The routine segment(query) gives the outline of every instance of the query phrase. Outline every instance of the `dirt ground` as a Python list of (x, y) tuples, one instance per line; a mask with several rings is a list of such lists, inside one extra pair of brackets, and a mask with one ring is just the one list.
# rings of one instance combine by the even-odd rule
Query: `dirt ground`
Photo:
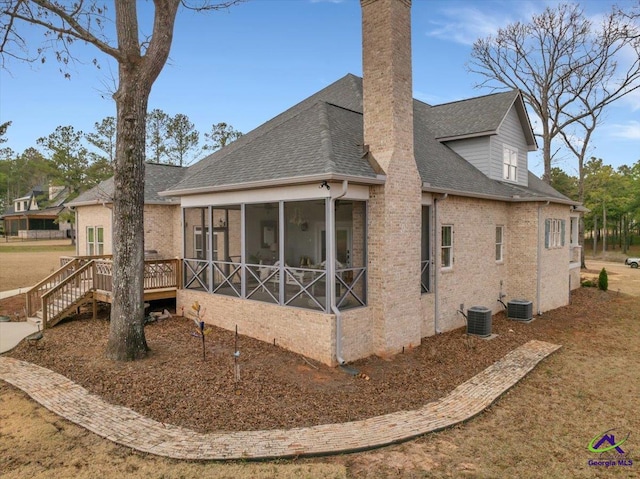
[(633, 269), (628, 266), (621, 263), (616, 263), (607, 261), (588, 259), (586, 263), (588, 269), (580, 274), (584, 278), (588, 278), (597, 280), (598, 276), (603, 267), (607, 271), (609, 291), (619, 291), (623, 293), (640, 296), (640, 269)]
[[(614, 292), (604, 293), (592, 288), (585, 288), (573, 295), (573, 305), (546, 314), (529, 324), (508, 323), (541, 339), (562, 344), (564, 348), (544, 362), (483, 414), (464, 424), (402, 444), (368, 452), (333, 457), (251, 464), (242, 462), (227, 464), (176, 461), (138, 453), (110, 443), (46, 411), (11, 386), (0, 382), (0, 468), (4, 478), (43, 477), (166, 477), (237, 477), (241, 478), (282, 477), (336, 478), (501, 477), (537, 478), (544, 477), (635, 477), (640, 466), (640, 417), (636, 400), (640, 395), (640, 299)], [(586, 449), (593, 436), (616, 427), (619, 435), (630, 431), (629, 448), (634, 456), (634, 466), (598, 467), (589, 465), (589, 460), (599, 459)], [(432, 380), (446, 374), (445, 362), (426, 365), (400, 358), (406, 369), (429, 368)], [(172, 388), (173, 369), (164, 362), (166, 382), (157, 382), (153, 394), (158, 394), (164, 388)], [(429, 382), (416, 373), (414, 385), (406, 384), (404, 394), (413, 395)], [(384, 380), (374, 373), (369, 381), (351, 378), (352, 384), (374, 384), (376, 390), (384, 390)], [(475, 352), (464, 344), (459, 352), (445, 350), (444, 355), (454, 354), (454, 363)], [(271, 415), (274, 405), (267, 396), (260, 404), (263, 415)], [(127, 382), (127, 371), (144, 366), (137, 362), (133, 367), (122, 367), (117, 382)], [(296, 373), (301, 384), (312, 382), (304, 372), (290, 369), (290, 376)], [(81, 333), (85, 320), (63, 323)], [(62, 355), (66, 362), (77, 361), (94, 372), (94, 364)], [(209, 400), (230, 404), (225, 397), (209, 394)], [(493, 344), (503, 336), (513, 334), (508, 329), (495, 339), (482, 344)], [(373, 394), (367, 397), (374, 410), (377, 395)], [(423, 345), (406, 358), (419, 358), (418, 351)], [(312, 402), (317, 393), (313, 390), (306, 399)], [(182, 401), (171, 407), (190, 407)], [(189, 391), (182, 391), (180, 397), (190, 397)]]

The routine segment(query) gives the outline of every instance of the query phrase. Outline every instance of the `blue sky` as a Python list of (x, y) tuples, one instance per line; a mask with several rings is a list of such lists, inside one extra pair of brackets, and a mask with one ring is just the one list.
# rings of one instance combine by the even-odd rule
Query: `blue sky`
[[(184, 10), (179, 12), (170, 59), (153, 88), (148, 108), (159, 108), (172, 115), (184, 112), (203, 135), (213, 123), (226, 122), (243, 132), (249, 131), (287, 108), (348, 73), (362, 75), (360, 6), (358, 0), (253, 0), (226, 11), (198, 14)], [(81, 61), (70, 66), (71, 79), (65, 79), (53, 58), (44, 64), (9, 63), (9, 71), (0, 69), (0, 122), (12, 121), (6, 145), (18, 153), (36, 144), (36, 138), (50, 134), (58, 125), (70, 125), (85, 132), (92, 132), (94, 123), (107, 116), (115, 116), (115, 105), (111, 97), (117, 68), (105, 56), (97, 56), (101, 68), (97, 69), (90, 63), (96, 54), (94, 48), (76, 44), (74, 52)], [(532, 14), (558, 2), (554, 0), (414, 0), (412, 9), (413, 39), (414, 96), (432, 105), (490, 93), (488, 89), (473, 88), (480, 79), (466, 70), (473, 40), (496, 32), (498, 28), (518, 20), (528, 21)], [(638, 92), (609, 107), (604, 122), (593, 139), (591, 155), (602, 158), (607, 165), (632, 164), (640, 159), (640, 96)], [(587, 15), (595, 17), (610, 8), (608, 0), (581, 1)], [(530, 169), (537, 174), (542, 174), (540, 155), (535, 153), (530, 156)], [(576, 174), (575, 160), (568, 156), (558, 164), (571, 174)], [(42, 36), (33, 28), (24, 32), (29, 40), (38, 41)], [(638, 0), (621, 0), (617, 4), (630, 6)], [(141, 3), (143, 12), (150, 9), (149, 3)]]

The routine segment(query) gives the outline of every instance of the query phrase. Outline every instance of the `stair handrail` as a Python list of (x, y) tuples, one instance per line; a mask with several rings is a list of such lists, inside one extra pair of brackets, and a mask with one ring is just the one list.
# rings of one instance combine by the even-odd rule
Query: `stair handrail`
[(26, 311), (27, 317), (33, 317), (40, 306), (42, 294), (51, 288), (44, 286), (53, 283), (57, 284), (64, 280), (79, 265), (79, 261), (77, 258), (65, 264), (32, 287), (26, 292)]
[[(92, 269), (91, 280), (91, 284), (85, 293), (96, 288), (94, 288), (93, 280), (95, 276), (95, 267), (94, 260), (92, 260), (87, 262), (76, 270), (63, 280), (56, 285), (45, 292), (41, 295), (42, 317), (43, 330), (48, 326), (48, 322), (49, 298), (62, 289), (67, 287), (70, 283), (74, 281), (88, 269)], [(72, 301), (64, 305), (63, 310), (71, 306)]]

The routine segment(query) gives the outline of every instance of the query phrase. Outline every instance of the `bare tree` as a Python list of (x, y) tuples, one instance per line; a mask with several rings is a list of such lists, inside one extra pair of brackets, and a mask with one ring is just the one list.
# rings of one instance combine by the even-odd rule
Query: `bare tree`
[[(114, 97), (117, 113), (116, 156), (114, 173), (115, 191), (113, 202), (113, 295), (110, 330), (106, 353), (109, 358), (120, 360), (134, 360), (146, 356), (148, 348), (144, 333), (143, 279), (144, 257), (144, 232), (143, 225), (145, 154), (145, 119), (150, 91), (167, 60), (173, 37), (175, 20), (179, 6), (200, 10), (227, 8), (240, 0), (233, 0), (212, 4), (204, 0), (196, 7), (186, 6), (186, 0), (155, 0), (151, 35), (141, 40), (137, 0), (116, 0), (112, 19), (106, 5), (96, 0), (78, 0), (70, 3), (53, 0), (1, 0), (0, 5), (0, 52), (5, 68), (9, 59), (36, 60), (45, 50), (37, 48), (38, 55), (32, 56), (20, 28), (25, 23), (42, 27), (50, 39), (56, 57), (63, 65), (73, 59), (71, 51), (76, 40), (95, 46), (100, 52), (113, 58), (118, 63), (118, 84)], [(114, 25), (117, 39), (111, 44), (105, 32)]]
[[(475, 41), (468, 69), (486, 78), (478, 85), (499, 90), (516, 88), (521, 90), (525, 101), (541, 121), (544, 167), (544, 180), (549, 182), (553, 156), (551, 143), (579, 121), (586, 125), (593, 122), (592, 132), (603, 108), (640, 88), (640, 46), (638, 18), (631, 13), (615, 8), (597, 26), (587, 19), (578, 5), (561, 4), (555, 8), (548, 8), (539, 15), (534, 15), (529, 23), (516, 23), (499, 30), (497, 35)], [(628, 49), (634, 54), (624, 57)]]

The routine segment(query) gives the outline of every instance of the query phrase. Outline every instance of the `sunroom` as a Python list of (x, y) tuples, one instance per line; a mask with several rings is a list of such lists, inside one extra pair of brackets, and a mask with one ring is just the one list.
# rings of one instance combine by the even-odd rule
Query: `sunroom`
[(367, 269), (366, 220), (368, 187), (325, 182), (315, 184), (233, 194), (196, 195), (182, 198), (183, 230), (183, 289), (294, 308), (301, 308), (327, 314), (367, 305)]

